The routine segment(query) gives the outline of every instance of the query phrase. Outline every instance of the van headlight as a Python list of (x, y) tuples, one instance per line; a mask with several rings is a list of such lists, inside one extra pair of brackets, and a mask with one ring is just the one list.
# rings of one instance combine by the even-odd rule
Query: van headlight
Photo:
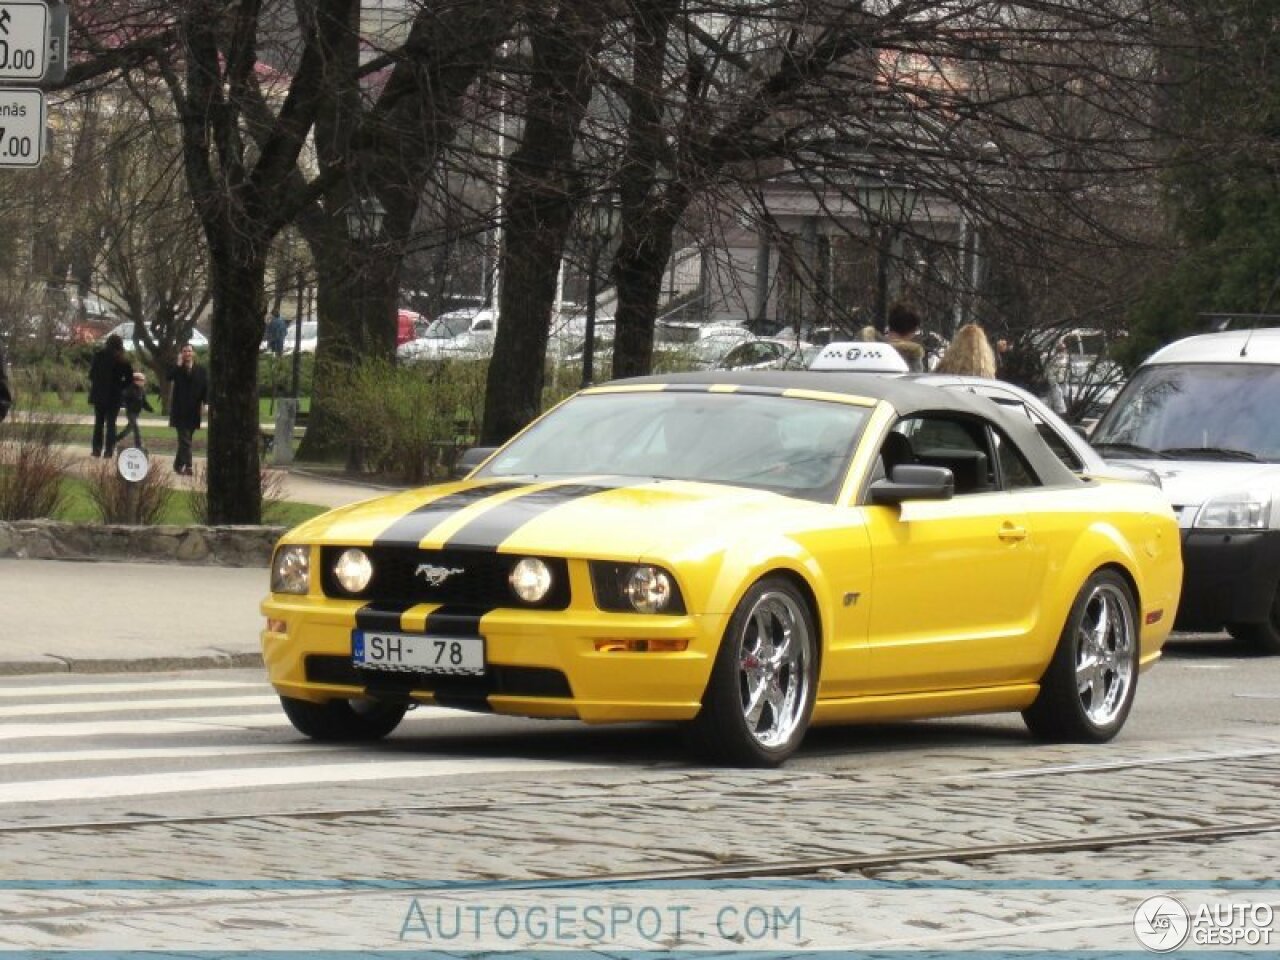
[(272, 564), (271, 589), (272, 593), (305, 594), (309, 591), (309, 571), (310, 547), (303, 545), (284, 546), (276, 551)]
[(1257, 491), (1231, 493), (1215, 497), (1205, 502), (1198, 511), (1193, 526), (1198, 529), (1227, 530), (1258, 530), (1267, 529), (1270, 523), (1271, 497), (1269, 493)]

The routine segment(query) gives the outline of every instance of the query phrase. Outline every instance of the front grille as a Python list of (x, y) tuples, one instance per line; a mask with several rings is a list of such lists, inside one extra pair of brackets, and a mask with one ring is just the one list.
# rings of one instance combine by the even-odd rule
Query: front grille
[(471, 707), (491, 694), (561, 698), (572, 698), (572, 692), (566, 676), (560, 671), (547, 668), (489, 665), (484, 675), (463, 677), (409, 672), (371, 670), (357, 667), (349, 657), (330, 655), (310, 655), (305, 658), (305, 671), (308, 682), (363, 687), (369, 695), (391, 699), (407, 697), (411, 693), (431, 693), (440, 704), (456, 703)]
[[(346, 547), (325, 546), (321, 551), (321, 585), (326, 596), (388, 604), (437, 603), (476, 609), (514, 608), (559, 610), (567, 608), (570, 598), (567, 561), (556, 558), (541, 558), (551, 570), (552, 586), (546, 597), (534, 605), (520, 601), (512, 591), (508, 579), (513, 567), (523, 556), (480, 550), (424, 550), (413, 547), (361, 547), (371, 560), (374, 573), (368, 587), (358, 594), (347, 592), (337, 581), (333, 571), (335, 563)], [(440, 579), (435, 586), (428, 580), (430, 574)]]

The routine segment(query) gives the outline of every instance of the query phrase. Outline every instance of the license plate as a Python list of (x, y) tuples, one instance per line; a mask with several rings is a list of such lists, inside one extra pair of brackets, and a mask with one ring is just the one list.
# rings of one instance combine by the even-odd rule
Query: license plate
[(375, 669), (456, 675), (482, 675), (485, 671), (484, 638), (412, 635), (354, 630), (353, 635), (353, 661), (356, 666)]

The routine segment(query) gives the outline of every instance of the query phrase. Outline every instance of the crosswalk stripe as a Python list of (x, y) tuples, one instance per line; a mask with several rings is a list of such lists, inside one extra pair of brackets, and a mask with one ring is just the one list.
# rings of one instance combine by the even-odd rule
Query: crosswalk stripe
[(21, 704), (0, 706), (0, 717), (54, 716), (93, 713), (128, 712), (140, 712), (164, 710), (200, 709), (222, 707), (253, 707), (279, 703), (278, 697), (271, 695), (184, 698), (95, 701), (73, 701), (66, 703)]
[(215, 690), (268, 689), (268, 685), (263, 681), (171, 680), (135, 681), (133, 682), (61, 683), (15, 686), (0, 682), (0, 699), (10, 699), (44, 697), (58, 698), (76, 696), (111, 694), (170, 692), (207, 692)]
[(360, 762), (345, 764), (323, 764), (282, 767), (258, 767), (35, 781), (0, 785), (0, 804), (44, 803), (87, 798), (99, 799), (195, 792), (209, 790), (229, 790), (333, 782), (349, 783), (396, 779), (412, 779), (516, 773), (544, 773), (563, 770), (586, 769), (594, 765), (583, 763), (521, 759), (496, 760), (482, 759), (439, 759)]
[[(250, 728), (281, 728), (294, 732), (281, 710), (277, 709), (269, 713), (234, 715), (209, 715), (176, 719), (78, 721), (0, 725), (0, 741), (79, 737), (85, 739), (107, 736), (188, 734), (195, 732), (207, 732), (231, 727)], [(438, 720), (450, 717), (475, 716), (466, 712), (437, 707), (420, 706), (409, 715), (410, 722), (416, 719)]]
[(309, 742), (305, 743), (267, 743), (252, 745), (195, 745), (179, 747), (144, 747), (125, 749), (110, 749), (20, 752), (0, 754), (0, 766), (40, 766), (66, 763), (89, 764), (94, 763), (173, 759), (196, 761), (229, 757), (257, 756), (270, 757), (283, 754), (330, 754), (352, 749), (348, 746), (333, 746)]

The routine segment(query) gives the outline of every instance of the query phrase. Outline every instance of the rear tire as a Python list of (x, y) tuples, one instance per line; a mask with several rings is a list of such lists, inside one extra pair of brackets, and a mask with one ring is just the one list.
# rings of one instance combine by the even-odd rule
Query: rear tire
[(381, 739), (389, 734), (399, 725), (407, 710), (408, 705), (367, 699), (337, 699), (320, 703), (282, 696), (280, 700), (287, 717), (299, 732), (312, 739), (322, 741), (372, 741)]
[(1238, 640), (1252, 645), (1258, 653), (1271, 656), (1280, 654), (1280, 583), (1273, 594), (1267, 620), (1256, 623), (1241, 623), (1227, 625), (1228, 632)]
[(793, 754), (803, 740), (813, 709), (818, 676), (818, 644), (813, 615), (800, 591), (786, 577), (772, 576), (761, 579), (749, 589), (733, 613), (720, 646), (700, 714), (686, 726), (692, 747), (711, 761), (737, 766), (776, 767)]
[(1101, 743), (1112, 739), (1123, 727), (1136, 693), (1139, 651), (1137, 607), (1127, 581), (1113, 570), (1098, 570), (1084, 583), (1071, 609), (1050, 665), (1041, 680), (1039, 696), (1022, 715), (1031, 732), (1040, 739), (1059, 742)]

